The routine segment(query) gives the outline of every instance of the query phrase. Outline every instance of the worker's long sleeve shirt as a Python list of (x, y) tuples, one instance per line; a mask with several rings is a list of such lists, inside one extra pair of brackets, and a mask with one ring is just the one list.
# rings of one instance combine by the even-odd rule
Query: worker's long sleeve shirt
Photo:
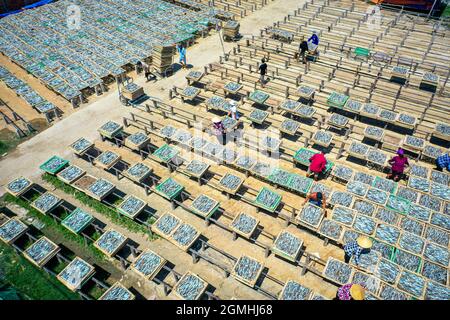
[(344, 246), (344, 251), (347, 255), (351, 257), (354, 256), (355, 258), (355, 262), (358, 266), (360, 256), (362, 253), (363, 249), (355, 242), (350, 242)]
[(445, 168), (450, 171), (450, 158), (449, 154), (445, 154), (440, 156), (437, 158), (437, 163), (441, 168)]

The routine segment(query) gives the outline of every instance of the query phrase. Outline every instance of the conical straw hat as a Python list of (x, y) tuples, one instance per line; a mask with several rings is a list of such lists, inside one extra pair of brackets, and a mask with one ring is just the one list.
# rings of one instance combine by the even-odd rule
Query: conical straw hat
[(360, 236), (359, 238), (358, 236), (357, 242), (359, 246), (365, 249), (367, 249), (371, 248), (373, 243), (372, 242), (369, 238), (364, 236)]
[(353, 284), (350, 289), (350, 293), (351, 297), (355, 300), (364, 300), (365, 296), (365, 290), (361, 285), (357, 284)]
[(217, 123), (221, 122), (221, 119), (218, 117), (213, 117), (212, 120), (213, 123)]

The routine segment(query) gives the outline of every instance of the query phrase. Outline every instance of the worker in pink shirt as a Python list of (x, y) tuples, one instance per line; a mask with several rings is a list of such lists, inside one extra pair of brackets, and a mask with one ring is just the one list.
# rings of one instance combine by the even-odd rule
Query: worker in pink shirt
[(306, 176), (308, 177), (314, 174), (314, 180), (317, 181), (318, 179), (319, 174), (326, 168), (327, 161), (323, 152), (322, 150), (321, 152), (314, 155), (309, 159), (310, 163)]
[(391, 165), (391, 172), (387, 177), (388, 179), (392, 178), (395, 181), (399, 181), (403, 176), (404, 170), (406, 166), (409, 166), (408, 158), (404, 155), (404, 150), (400, 148), (399, 148), (397, 152), (397, 156), (396, 156), (389, 160), (389, 162)]

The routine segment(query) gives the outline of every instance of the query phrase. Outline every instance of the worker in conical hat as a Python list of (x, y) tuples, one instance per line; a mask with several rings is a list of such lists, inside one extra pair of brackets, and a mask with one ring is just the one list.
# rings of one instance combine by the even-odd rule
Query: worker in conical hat
[(336, 296), (334, 300), (364, 300), (365, 298), (365, 288), (358, 284), (346, 284), (339, 288), (337, 292)]
[(355, 258), (355, 262), (358, 266), (361, 254), (368, 253), (373, 244), (371, 239), (365, 236), (359, 236), (356, 241), (352, 241), (344, 245), (344, 249), (345, 255), (344, 259), (346, 263), (348, 263), (353, 255)]

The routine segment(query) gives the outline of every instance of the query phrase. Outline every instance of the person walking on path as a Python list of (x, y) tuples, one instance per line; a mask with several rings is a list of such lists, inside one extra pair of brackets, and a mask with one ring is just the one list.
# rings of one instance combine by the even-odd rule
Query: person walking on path
[(350, 283), (344, 285), (339, 288), (336, 294), (336, 297), (332, 300), (364, 300), (365, 298), (365, 290), (361, 285), (357, 284)]
[(265, 84), (265, 76), (267, 72), (267, 65), (265, 59), (266, 58), (262, 58), (261, 62), (262, 62), (260, 66), (259, 65), (260, 77), (260, 82), (262, 87), (264, 88)]
[(317, 181), (318, 179), (319, 174), (326, 168), (327, 161), (323, 152), (322, 150), (320, 153), (315, 154), (309, 159), (310, 163), (308, 170), (306, 174), (307, 178), (313, 174), (314, 176), (314, 180)]
[(392, 179), (397, 182), (403, 177), (405, 167), (409, 166), (408, 158), (404, 155), (404, 150), (400, 148), (399, 148), (397, 152), (397, 156), (396, 156), (389, 160), (389, 162), (391, 165), (391, 173), (386, 177), (389, 179), (393, 178)]
[(308, 194), (304, 202), (305, 205), (308, 201), (313, 204), (319, 207), (322, 207), (325, 216), (325, 218), (327, 213), (326, 208), (326, 199), (325, 195), (321, 192), (316, 192)]
[(182, 43), (178, 45), (177, 44), (177, 49), (179, 56), (179, 63), (181, 64), (182, 68), (186, 68), (187, 67), (186, 58), (186, 48), (184, 44)]
[(230, 101), (230, 106), (231, 104), (230, 110), (228, 114), (228, 116), (232, 118), (237, 121), (239, 118), (239, 116), (237, 110), (237, 102), (233, 101)]
[(361, 254), (368, 253), (373, 244), (370, 238), (369, 238), (365, 236), (359, 236), (356, 241), (351, 241), (345, 244), (344, 247), (344, 261), (347, 263), (351, 262), (350, 261), (352, 256), (354, 256), (356, 265), (360, 264), (359, 263)]
[(217, 117), (214, 117), (212, 120), (213, 125), (212, 129), (214, 136), (215, 134), (217, 138), (222, 145), (225, 145), (226, 143), (226, 131), (225, 127), (224, 127), (221, 119)]
[(437, 157), (435, 164), (436, 164), (437, 170), (442, 171), (444, 167), (445, 169), (446, 167), (447, 171), (450, 171), (450, 154), (449, 156), (448, 152)]

